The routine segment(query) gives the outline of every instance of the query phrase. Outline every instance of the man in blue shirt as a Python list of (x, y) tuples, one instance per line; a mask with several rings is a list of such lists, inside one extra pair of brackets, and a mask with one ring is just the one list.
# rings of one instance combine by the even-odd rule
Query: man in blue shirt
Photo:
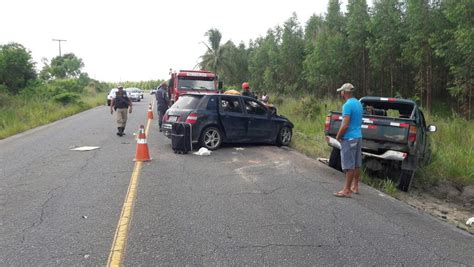
[(340, 191), (333, 194), (338, 197), (350, 197), (351, 193), (356, 193), (358, 195), (360, 175), (360, 169), (362, 161), (362, 154), (361, 150), (362, 138), (362, 133), (361, 129), (362, 123), (362, 117), (363, 109), (361, 103), (353, 96), (354, 86), (349, 83), (345, 83), (342, 87), (337, 90), (346, 101), (342, 108), (343, 120), (337, 135), (336, 138), (341, 144), (341, 162), (342, 168), (346, 175), (346, 182), (344, 188)]

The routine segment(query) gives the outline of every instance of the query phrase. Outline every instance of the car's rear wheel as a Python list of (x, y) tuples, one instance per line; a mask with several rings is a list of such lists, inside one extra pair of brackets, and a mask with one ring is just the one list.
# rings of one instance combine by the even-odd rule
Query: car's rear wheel
[(405, 192), (408, 192), (409, 189), (414, 175), (414, 171), (408, 170), (403, 170), (402, 168), (398, 185), (398, 189)]
[(220, 130), (216, 127), (207, 127), (202, 133), (200, 138), (200, 142), (201, 146), (205, 147), (210, 150), (214, 150), (218, 148), (219, 148), (222, 143), (222, 134)]
[(340, 153), (340, 149), (336, 148), (333, 148), (330, 155), (328, 165), (333, 168), (337, 170), (342, 172), (341, 159)]
[(290, 127), (286, 126), (285, 126), (281, 128), (279, 133), (277, 137), (277, 145), (280, 146), (287, 146), (290, 144), (292, 137), (292, 131)]

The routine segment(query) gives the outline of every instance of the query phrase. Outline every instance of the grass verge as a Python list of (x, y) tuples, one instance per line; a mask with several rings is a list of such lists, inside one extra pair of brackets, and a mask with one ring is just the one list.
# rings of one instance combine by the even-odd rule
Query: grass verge
[(30, 97), (14, 96), (10, 96), (3, 106), (0, 109), (0, 139), (49, 123), (72, 115), (99, 105), (104, 104), (105, 93), (99, 93), (93, 96), (81, 96), (79, 101), (65, 105), (51, 100), (47, 101)]

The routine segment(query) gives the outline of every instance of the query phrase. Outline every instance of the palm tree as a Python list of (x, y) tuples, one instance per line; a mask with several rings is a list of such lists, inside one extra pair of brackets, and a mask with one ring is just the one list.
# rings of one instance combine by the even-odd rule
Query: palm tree
[(217, 75), (217, 74), (225, 69), (230, 69), (228, 59), (226, 56), (226, 45), (220, 45), (222, 35), (218, 29), (213, 28), (207, 31), (204, 36), (208, 36), (208, 43), (201, 42), (207, 47), (206, 53), (201, 57), (202, 61), (199, 63), (200, 67), (204, 69), (208, 69), (212, 71)]

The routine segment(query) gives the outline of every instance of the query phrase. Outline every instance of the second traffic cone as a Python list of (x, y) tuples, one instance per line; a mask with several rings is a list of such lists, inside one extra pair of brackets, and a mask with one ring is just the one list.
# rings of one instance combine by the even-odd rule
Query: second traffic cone
[(147, 116), (148, 119), (152, 119), (154, 118), (153, 113), (152, 106), (150, 102), (149, 106)]
[(134, 161), (150, 161), (151, 159), (149, 153), (149, 151), (145, 134), (144, 126), (142, 125), (141, 124), (137, 140), (136, 155)]

